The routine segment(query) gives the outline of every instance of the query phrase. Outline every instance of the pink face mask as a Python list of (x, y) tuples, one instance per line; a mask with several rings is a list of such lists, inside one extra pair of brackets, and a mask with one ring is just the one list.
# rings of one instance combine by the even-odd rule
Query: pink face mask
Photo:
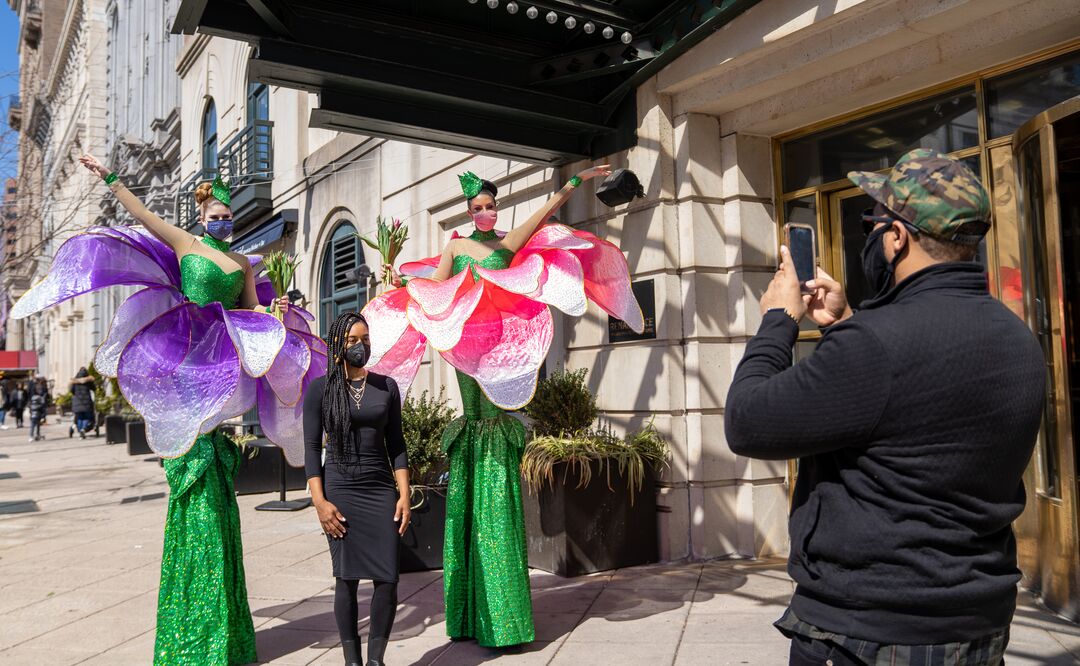
[(483, 232), (490, 231), (495, 227), (497, 219), (497, 210), (484, 210), (479, 212), (470, 214), (477, 229)]

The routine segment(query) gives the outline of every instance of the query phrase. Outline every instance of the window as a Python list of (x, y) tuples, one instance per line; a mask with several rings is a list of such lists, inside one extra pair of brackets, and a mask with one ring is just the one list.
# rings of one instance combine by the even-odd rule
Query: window
[(269, 120), (269, 104), (268, 89), (265, 84), (250, 82), (248, 86), (247, 105), (247, 118), (249, 126), (254, 120)]
[(204, 170), (216, 170), (218, 167), (218, 139), (216, 113), (216, 108), (212, 99), (208, 103), (204, 112), (202, 130), (202, 166)]
[(364, 263), (363, 252), (359, 239), (355, 235), (355, 228), (349, 221), (341, 221), (332, 235), (327, 245), (323, 261), (321, 277), (320, 330), (325, 334), (336, 317), (345, 312), (360, 310), (369, 301), (367, 284), (358, 285), (356, 279), (356, 269)]
[(785, 191), (794, 191), (844, 179), (850, 170), (876, 171), (890, 167), (901, 156), (912, 149), (922, 147), (950, 153), (979, 145), (977, 108), (974, 86), (884, 112), (828, 130), (785, 142), (783, 146), (783, 185)]
[(1031, 118), (1045, 110), (1080, 93), (1080, 52), (1074, 52), (1066, 55), (988, 80), (986, 86), (988, 126), (989, 137), (993, 138), (1010, 135)]

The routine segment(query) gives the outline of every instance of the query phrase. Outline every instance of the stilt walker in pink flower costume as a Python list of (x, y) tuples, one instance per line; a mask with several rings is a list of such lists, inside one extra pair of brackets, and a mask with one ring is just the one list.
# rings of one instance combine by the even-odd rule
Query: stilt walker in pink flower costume
[(303, 465), (302, 393), (309, 383), (326, 372), (326, 346), (310, 332), (311, 315), (275, 297), (268, 279), (259, 275), (260, 259), (229, 252), (228, 238), (233, 230), (229, 188), (219, 179), (200, 185), (194, 194), (205, 234), (201, 239), (156, 217), (92, 156), (83, 156), (81, 163), (102, 179), (143, 227), (94, 227), (67, 240), (58, 250), (48, 275), (15, 303), (10, 316), (24, 317), (93, 290), (116, 285), (137, 285), (140, 289), (121, 304), (94, 361), (103, 375), (116, 377), (123, 395), (145, 419), (148, 445), (161, 456), (170, 489), (158, 605), (154, 664), (241, 664), (256, 661), (254, 631), (247, 600), (238, 509), (232, 484), (241, 459), (237, 446), (216, 428), (224, 421), (258, 406), (261, 426), (267, 438), (283, 448), (292, 465)]
[[(531, 642), (534, 638), (519, 467), (526, 439), (522, 424), (503, 410), (519, 409), (532, 399), (539, 369), (552, 341), (551, 305), (574, 317), (585, 313), (588, 299), (640, 332), (643, 316), (632, 294), (626, 261), (619, 248), (588, 233), (557, 224), (541, 226), (585, 180), (610, 174), (607, 165), (588, 169), (574, 177), (522, 225), (503, 235), (495, 230), (497, 207), (495, 185), (468, 172), (460, 177), (475, 229), (469, 237), (452, 239), (439, 257), (403, 265), (408, 283), (371, 301), (363, 312), (372, 325), (372, 371), (393, 376), (404, 394), (414, 377), (428, 342), (456, 369), (465, 414), (447, 427), (442, 442), (450, 463), (444, 557), (444, 578), (447, 632), (452, 639), (475, 638), (482, 646), (503, 647)], [(395, 285), (403, 282), (394, 271)]]

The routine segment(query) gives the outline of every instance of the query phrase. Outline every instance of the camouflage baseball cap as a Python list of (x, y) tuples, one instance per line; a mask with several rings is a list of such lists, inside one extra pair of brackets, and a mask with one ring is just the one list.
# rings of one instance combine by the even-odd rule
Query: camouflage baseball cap
[(899, 217), (917, 229), (937, 238), (963, 244), (978, 244), (990, 227), (991, 210), (988, 194), (973, 172), (961, 162), (929, 149), (918, 148), (902, 156), (887, 175), (863, 171), (849, 171), (848, 178), (869, 195)]

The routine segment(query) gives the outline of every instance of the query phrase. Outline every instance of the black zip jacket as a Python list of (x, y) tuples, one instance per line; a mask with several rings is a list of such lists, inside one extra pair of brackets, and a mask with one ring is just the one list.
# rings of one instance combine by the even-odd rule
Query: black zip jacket
[(970, 262), (932, 265), (904, 281), (847, 320), (827, 329), (813, 355), (792, 367), (792, 347), (799, 329), (784, 313), (767, 313), (735, 374), (725, 408), (726, 437), (735, 454), (764, 459), (798, 458), (800, 465), (789, 523), (791, 546), (788, 571), (798, 585), (790, 606), (799, 618), (822, 629), (883, 644), (930, 644), (973, 639), (1007, 627), (1014, 611), (1019, 572), (1011, 523), (1025, 508), (1023, 478), (1040, 425), (1046, 385), (1045, 361), (1038, 343), (1023, 322), (989, 294), (982, 267)]

